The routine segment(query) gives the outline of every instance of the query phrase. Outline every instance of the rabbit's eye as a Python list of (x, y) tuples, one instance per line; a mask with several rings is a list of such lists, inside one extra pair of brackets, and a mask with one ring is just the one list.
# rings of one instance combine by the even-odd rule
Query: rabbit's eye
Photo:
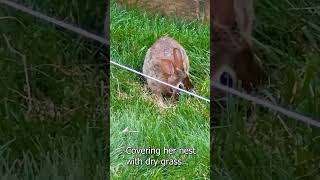
[(179, 87), (180, 89), (184, 89), (184, 86), (180, 84)]
[(178, 85), (178, 88), (183, 89), (185, 88), (183, 83), (181, 81)]
[(230, 74), (226, 72), (223, 72), (220, 77), (220, 83), (226, 86), (231, 87), (233, 86), (233, 80)]

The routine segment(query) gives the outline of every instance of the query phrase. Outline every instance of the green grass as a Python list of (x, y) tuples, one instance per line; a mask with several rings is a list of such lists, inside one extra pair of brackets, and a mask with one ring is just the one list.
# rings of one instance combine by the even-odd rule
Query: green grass
[[(0, 175), (0, 179), (63, 179), (104, 179), (108, 167), (105, 167), (105, 131), (99, 106), (100, 101), (99, 90), (98, 64), (93, 55), (96, 49), (95, 45), (72, 34), (60, 31), (49, 25), (7, 8), (0, 7)], [(209, 177), (209, 105), (192, 97), (183, 96), (177, 104), (168, 109), (159, 109), (153, 100), (154, 96), (143, 88), (144, 83), (141, 77), (116, 67), (111, 66), (111, 176), (115, 179), (133, 178), (138, 179), (164, 179), (198, 177), (198, 179)], [(320, 145), (320, 130), (256, 107), (244, 101), (232, 98), (222, 116), (222, 125), (218, 130), (217, 146), (214, 164), (214, 179), (319, 179)], [(293, 109), (315, 117), (320, 117), (320, 87), (319, 66), (320, 12), (317, 0), (291, 0), (285, 1), (266, 0), (257, 2), (257, 15), (254, 35), (256, 52), (271, 81), (259, 93), (264, 95), (265, 99), (274, 100)], [(176, 38), (186, 49), (191, 61), (191, 77), (199, 94), (209, 97), (209, 28), (196, 22), (189, 23), (176, 19), (157, 17), (135, 10), (127, 11), (112, 5), (111, 24), (111, 56), (119, 62), (141, 71), (145, 52), (157, 38), (166, 34)], [(99, 2), (90, 4), (73, 1), (59, 6), (60, 1), (25, 0), (29, 5), (48, 13), (99, 31), (101, 16)], [(197, 156), (161, 156), (157, 159), (181, 158), (185, 164), (179, 167), (126, 166), (126, 160), (134, 157), (124, 154), (124, 149), (129, 146), (142, 147), (196, 147)], [(33, 102), (31, 112), (27, 114), (28, 108), (25, 76), (24, 72), (23, 57), (26, 61)], [(139, 133), (121, 133), (126, 127)], [(8, 42), (15, 49), (20, 52), (22, 56), (9, 49)], [(250, 118), (246, 117), (248, 109), (252, 112)], [(98, 10), (89, 12), (93, 6)]]
[[(320, 129), (312, 127), (281, 115), (270, 112), (262, 108), (255, 107), (244, 101), (231, 98), (228, 106), (223, 112), (221, 127), (217, 129), (218, 136), (217, 140), (214, 165), (214, 178), (219, 179), (300, 179), (320, 179)], [(254, 34), (256, 52), (270, 80), (265, 85), (259, 92), (267, 100), (275, 102), (312, 117), (320, 118), (320, 72), (319, 68), (320, 62), (320, 15), (319, 2), (315, 0), (310, 1), (292, 0), (284, 1), (265, 0), (256, 2), (256, 25)], [(252, 112), (250, 119), (247, 115), (248, 110)]]
[(95, 1), (77, 0), (68, 1), (60, 0), (18, 0), (16, 1), (34, 9), (35, 10), (39, 11), (51, 16), (57, 17), (58, 19), (73, 23), (81, 26), (81, 27), (100, 34), (104, 32), (104, 22), (106, 9), (105, 4), (106, 6), (106, 1), (102, 0)]
[[(209, 103), (185, 95), (181, 97), (179, 102), (170, 108), (166, 109), (159, 108), (154, 100), (154, 95), (144, 88), (144, 81), (139, 76), (127, 71), (111, 65), (110, 89), (111, 93), (110, 109), (111, 119), (111, 156), (111, 177), (114, 179), (168, 179), (187, 178), (202, 179), (209, 178), (210, 155), (209, 142)], [(209, 61), (210, 43), (209, 26), (201, 24), (198, 22), (185, 22), (179, 19), (156, 16), (134, 9), (127, 10), (117, 6), (113, 3), (111, 7), (111, 59), (140, 71), (141, 72), (145, 54), (148, 48), (160, 37), (166, 35), (173, 37), (184, 46), (191, 61), (191, 78), (198, 93), (205, 97), (209, 97)], [(134, 147), (145, 148), (151, 147), (154, 148), (196, 148), (197, 155), (191, 156), (173, 155), (175, 156), (163, 155), (159, 157), (144, 155), (139, 156), (141, 159), (154, 158), (159, 160), (164, 159), (182, 159), (183, 165), (177, 167), (173, 166), (159, 166), (155, 167), (143, 165), (139, 166), (126, 165), (126, 161), (135, 157), (124, 153), (128, 146)], [(133, 133), (121, 133), (125, 128), (139, 132)]]
[[(97, 49), (97, 45), (76, 35), (59, 30), (51, 25), (37, 21), (32, 17), (17, 12), (9, 8), (4, 8), (1, 4), (0, 11), (0, 134), (0, 179), (102, 179), (106, 177), (106, 158), (105, 154), (106, 148), (106, 136), (103, 118), (103, 114), (99, 108), (101, 101), (99, 94), (99, 73), (98, 69), (100, 62), (94, 55)], [(32, 105), (28, 111), (28, 86), (31, 90)], [(26, 69), (28, 74), (28, 82), (25, 73)], [(56, 13), (62, 17), (65, 13)]]

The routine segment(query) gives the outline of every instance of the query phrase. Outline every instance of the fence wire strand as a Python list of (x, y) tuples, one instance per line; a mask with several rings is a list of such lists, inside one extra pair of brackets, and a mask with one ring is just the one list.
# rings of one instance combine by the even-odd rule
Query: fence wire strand
[(211, 82), (212, 85), (216, 88), (220, 90), (236, 96), (251, 102), (269, 109), (280, 113), (286, 115), (286, 116), (305, 123), (318, 127), (320, 127), (320, 121), (303, 115), (293, 111), (277, 105), (272, 104), (272, 103), (265, 100), (260, 99), (256, 97), (246, 94), (229, 87), (219, 84), (220, 83)]
[(139, 75), (143, 76), (143, 77), (151, 79), (165, 85), (175, 89), (181, 92), (183, 92), (190, 95), (202, 100), (207, 101), (205, 102), (210, 102), (210, 100), (204, 97), (200, 96), (196, 94), (185, 90), (172, 85), (163, 81), (159, 80), (155, 78), (142, 73), (133, 69), (122, 65), (111, 60), (110, 63), (111, 63), (117, 66), (132, 72)]
[[(311, 118), (298, 113), (293, 111), (271, 103), (267, 101), (249, 95), (215, 82), (211, 82), (212, 86), (218, 89), (236, 96), (251, 102), (269, 109), (280, 113), (288, 117), (320, 128), (320, 120)], [(69, 30), (87, 38), (94, 40), (106, 45), (109, 45), (109, 41), (106, 39), (87, 31), (64, 22), (48, 16), (39, 12), (33, 10), (24, 6), (11, 1), (5, 0), (0, 0), (0, 3), (15, 9), (26, 13), (38, 18)], [(120, 64), (110, 60), (110, 63), (119, 67), (125, 69), (134, 73), (151, 79), (175, 89), (188, 94), (205, 101), (210, 103), (210, 100), (201, 96), (179, 88), (167, 83), (151, 77), (133, 69)]]
[(31, 9), (24, 6), (11, 1), (5, 0), (0, 0), (0, 3), (4, 4), (10, 7), (28, 14), (48, 22), (52, 23), (56, 25), (64, 28), (76, 33), (80, 35), (107, 45), (109, 44), (108, 40), (92, 33), (85, 30), (77, 27), (73, 25), (67, 23), (48, 16), (44, 14)]

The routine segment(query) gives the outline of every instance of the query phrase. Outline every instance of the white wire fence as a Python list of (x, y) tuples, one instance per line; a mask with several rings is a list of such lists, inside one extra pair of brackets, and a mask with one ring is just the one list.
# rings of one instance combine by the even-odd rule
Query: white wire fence
[[(231, 94), (251, 102), (287, 116), (288, 117), (316, 127), (320, 127), (320, 120), (309, 117), (288, 109), (272, 103), (265, 100), (260, 99), (234, 89), (215, 82), (211, 82), (211, 85), (216, 88), (227, 93)], [(23, 12), (48, 22), (64, 28), (68, 30), (78, 34), (82, 36), (96, 41), (100, 43), (105, 45), (109, 45), (109, 40), (99, 36), (87, 31), (80, 28), (48, 16), (39, 12), (33, 10), (24, 6), (11, 1), (5, 0), (0, 0), (0, 4), (2, 4), (12, 8)], [(139, 75), (153, 80), (163, 84), (199, 99), (210, 103), (210, 99), (207, 98), (188, 91), (184, 90), (162, 81), (142, 73), (134, 69), (118, 63), (112, 60), (111, 59), (110, 63), (118, 67)]]
[(175, 89), (179, 91), (190, 95), (207, 102), (209, 102), (211, 101), (207, 98), (203, 97), (191, 92), (185, 90), (172, 85), (163, 81), (159, 80), (155, 78), (142, 73), (131, 68), (125, 66), (118, 63), (115, 63), (117, 62), (111, 60), (110, 63), (115, 65), (119, 67), (127, 70), (139, 75), (143, 76), (143, 77), (151, 79), (165, 85)]

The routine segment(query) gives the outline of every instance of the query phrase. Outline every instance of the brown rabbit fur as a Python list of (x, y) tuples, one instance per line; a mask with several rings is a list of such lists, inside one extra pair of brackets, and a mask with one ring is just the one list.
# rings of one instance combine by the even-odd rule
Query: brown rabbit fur
[[(212, 71), (213, 73), (212, 80), (234, 88), (236, 88), (238, 80), (242, 82), (242, 88), (248, 91), (252, 90), (253, 85), (257, 84), (264, 75), (264, 74), (261, 68), (254, 58), (254, 53), (252, 47), (252, 43), (251, 39), (253, 19), (254, 19), (253, 2), (252, 0), (213, 0), (213, 31), (212, 35), (213, 47), (213, 56)], [(224, 96), (223, 92), (216, 91), (213, 96)], [(222, 79), (227, 79), (232, 81), (231, 83), (223, 82)], [(227, 77), (220, 77), (224, 75)]]
[[(143, 68), (143, 73), (152, 77), (170, 84), (174, 86), (189, 90), (193, 89), (193, 86), (189, 78), (189, 59), (184, 49), (177, 41), (172, 38), (168, 37), (162, 37), (155, 42), (149, 49), (145, 57)], [(155, 81), (151, 79), (147, 79), (147, 84), (151, 91), (155, 93), (159, 98), (162, 104), (162, 96), (170, 97), (174, 97), (174, 99), (177, 99), (179, 92), (172, 88), (168, 86)]]
[[(254, 85), (257, 85), (265, 76), (261, 68), (254, 58), (254, 54), (252, 46), (252, 29), (254, 18), (253, 0), (213, 0), (211, 4), (213, 5), (212, 19), (213, 25), (213, 31), (211, 37), (213, 51), (211, 69), (212, 74), (211, 77), (211, 81), (223, 84), (233, 88), (237, 88), (240, 86), (237, 82), (241, 81), (242, 88), (249, 92), (253, 90)], [(221, 117), (221, 107), (217, 98), (223, 97), (227, 94), (215, 88), (211, 88), (211, 92), (214, 101), (210, 104), (211, 114), (211, 127), (218, 127)], [(212, 128), (211, 131), (211, 159), (213, 162), (213, 155), (216, 151), (214, 146), (216, 146), (215, 140), (217, 131)]]

